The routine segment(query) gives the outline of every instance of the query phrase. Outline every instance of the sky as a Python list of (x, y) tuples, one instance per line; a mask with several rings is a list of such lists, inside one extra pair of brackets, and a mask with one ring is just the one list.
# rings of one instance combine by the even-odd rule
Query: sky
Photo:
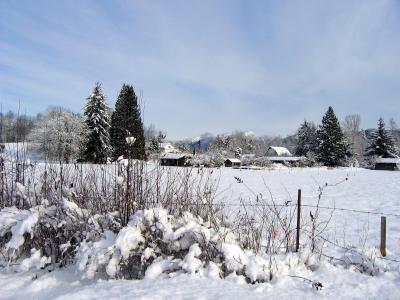
[(96, 81), (101, 81), (109, 106), (113, 107), (123, 83), (132, 84), (144, 105), (143, 119), (145, 124), (153, 124), (167, 133), (168, 138), (177, 139), (196, 136), (204, 132), (221, 133), (237, 130), (252, 131), (257, 134), (280, 135), (293, 134), (305, 118), (318, 124), (328, 107), (332, 106), (340, 120), (350, 114), (360, 114), (363, 128), (374, 127), (381, 116), (387, 121), (392, 117), (400, 126), (400, 0), (350, 1), (267, 1), (222, 1), (174, 1), (100, 1), (44, 1), (0, 0), (0, 100), (3, 112), (17, 109), (30, 115), (43, 111), (49, 106), (62, 106), (81, 113)]

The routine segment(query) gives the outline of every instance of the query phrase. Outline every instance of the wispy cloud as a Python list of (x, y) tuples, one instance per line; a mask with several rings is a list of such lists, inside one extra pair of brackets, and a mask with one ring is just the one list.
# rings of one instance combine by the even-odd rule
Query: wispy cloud
[(253, 130), (258, 133), (292, 133), (304, 117), (318, 122), (328, 105), (334, 105), (340, 117), (350, 113), (361, 113), (365, 126), (373, 126), (378, 116), (399, 118), (400, 110), (397, 104), (400, 93), (400, 1), (335, 1), (330, 3), (317, 1), (287, 2), (281, 1), (151, 1), (0, 1), (0, 99), (4, 106), (11, 106), (19, 100), (32, 112), (43, 110), (49, 104), (67, 106), (77, 111), (81, 110), (94, 82), (101, 80), (112, 106), (123, 82), (131, 82), (142, 95), (146, 103), (145, 120), (165, 129), (172, 138), (197, 135), (202, 132), (222, 132), (237, 129)]

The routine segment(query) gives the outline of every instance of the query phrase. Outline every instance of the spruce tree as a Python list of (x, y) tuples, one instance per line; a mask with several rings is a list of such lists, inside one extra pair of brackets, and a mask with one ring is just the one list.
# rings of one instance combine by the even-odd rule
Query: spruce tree
[(324, 116), (317, 132), (317, 157), (320, 162), (327, 166), (337, 166), (347, 157), (345, 156), (350, 156), (349, 147), (346, 141), (338, 120), (334, 112), (332, 107), (329, 107), (328, 110)]
[(314, 123), (313, 122), (309, 122), (305, 120), (301, 125), (296, 134), (297, 142), (295, 149), (295, 155), (300, 156), (306, 156), (309, 154), (315, 154), (317, 145), (317, 129)]
[(84, 144), (82, 156), (83, 161), (95, 163), (106, 163), (110, 148), (109, 131), (109, 116), (104, 94), (102, 93), (101, 84), (97, 81), (91, 95), (87, 99), (84, 114), (87, 127), (87, 133)]
[[(145, 159), (145, 142), (144, 131), (137, 97), (132, 86), (131, 85), (123, 84), (122, 88), (116, 102), (115, 110), (112, 115), (111, 122), (111, 128), (110, 132), (111, 140), (111, 145), (113, 149), (113, 157), (115, 159), (121, 156), (138, 159)], [(129, 136), (134, 136), (136, 139), (133, 145), (128, 145), (125, 138)]]
[(385, 158), (390, 157), (394, 157), (396, 152), (394, 140), (392, 136), (389, 131), (385, 129), (385, 123), (381, 117), (378, 122), (378, 129), (373, 132), (371, 136), (371, 140), (369, 146), (367, 147), (365, 155), (368, 156), (376, 156)]

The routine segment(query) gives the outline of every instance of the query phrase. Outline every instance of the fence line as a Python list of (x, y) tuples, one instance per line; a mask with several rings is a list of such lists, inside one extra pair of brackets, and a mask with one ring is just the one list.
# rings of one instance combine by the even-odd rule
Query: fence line
[[(340, 245), (339, 244), (328, 239), (322, 236), (318, 236), (318, 238), (334, 246), (360, 255), (360, 256), (364, 255), (362, 253), (358, 251), (354, 248), (351, 248)], [(393, 262), (400, 263), (400, 260), (398, 260), (386, 257), (381, 256), (377, 256), (373, 258), (375, 258), (389, 261)], [(311, 232), (303, 228), (302, 231), (306, 232), (306, 233), (310, 234)], [(338, 260), (343, 260), (338, 258), (330, 256), (330, 258), (332, 258)]]
[[(293, 203), (285, 204), (278, 204), (256, 203), (223, 203), (225, 202), (217, 203), (192, 203), (172, 202), (168, 202), (175, 205), (205, 206), (205, 207), (213, 206), (217, 206), (240, 207), (297, 207), (297, 204), (291, 204)], [(390, 213), (371, 211), (351, 209), (336, 207), (321, 206), (305, 204), (301, 204), (302, 207), (317, 208), (329, 210), (333, 210), (346, 211), (363, 214), (368, 214), (386, 216), (396, 217), (400, 217), (400, 214)]]

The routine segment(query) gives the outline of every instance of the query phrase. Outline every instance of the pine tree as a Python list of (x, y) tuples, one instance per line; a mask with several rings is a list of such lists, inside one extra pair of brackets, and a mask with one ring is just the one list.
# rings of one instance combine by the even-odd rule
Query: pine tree
[(320, 162), (327, 166), (337, 166), (348, 156), (350, 156), (349, 145), (347, 144), (343, 133), (338, 120), (334, 112), (332, 107), (329, 107), (328, 110), (324, 116), (317, 132), (317, 157)]
[(83, 161), (95, 163), (106, 163), (110, 148), (109, 131), (109, 116), (104, 94), (102, 92), (101, 85), (98, 81), (94, 86), (93, 93), (87, 98), (87, 102), (84, 114), (88, 132), (84, 144), (82, 156)]
[[(145, 142), (144, 131), (137, 97), (132, 86), (130, 85), (124, 84), (117, 99), (115, 109), (112, 115), (111, 122), (111, 128), (110, 132), (111, 138), (111, 145), (113, 149), (113, 157), (115, 159), (121, 156), (138, 159), (145, 159)], [(126, 139), (127, 136), (132, 136), (136, 138), (135, 142), (132, 146), (127, 144)]]
[(317, 129), (314, 123), (313, 122), (309, 122), (305, 120), (303, 124), (302, 123), (296, 134), (297, 139), (297, 143), (295, 149), (295, 155), (300, 156), (306, 156), (309, 154), (314, 154), (316, 153), (317, 143)]
[(365, 155), (368, 156), (376, 156), (385, 158), (390, 157), (394, 157), (396, 152), (394, 140), (392, 136), (389, 131), (385, 129), (385, 123), (381, 117), (378, 122), (378, 129), (373, 132), (371, 138), (370, 145), (367, 147)]

